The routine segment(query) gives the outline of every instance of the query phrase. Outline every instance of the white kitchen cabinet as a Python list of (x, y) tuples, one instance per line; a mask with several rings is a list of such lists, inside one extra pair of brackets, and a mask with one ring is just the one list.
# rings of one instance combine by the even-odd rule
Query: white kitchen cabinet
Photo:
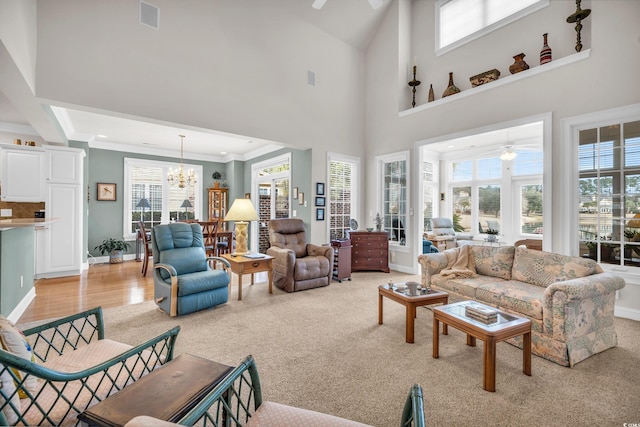
[(39, 147), (17, 146), (3, 146), (0, 148), (1, 190), (1, 200), (7, 202), (42, 202), (45, 198), (44, 182), (45, 164), (45, 151)]
[(47, 217), (59, 220), (49, 225), (40, 232), (44, 234), (41, 240), (44, 247), (44, 252), (37, 251), (39, 256), (44, 256), (44, 270), (37, 277), (53, 277), (61, 275), (71, 275), (80, 274), (82, 263), (82, 199), (81, 186), (77, 184), (47, 184), (46, 211)]
[(53, 147), (45, 147), (46, 156), (45, 157), (47, 163), (46, 168), (47, 172), (45, 182), (50, 183), (80, 184), (82, 180), (82, 152), (77, 150), (71, 150), (67, 148)]

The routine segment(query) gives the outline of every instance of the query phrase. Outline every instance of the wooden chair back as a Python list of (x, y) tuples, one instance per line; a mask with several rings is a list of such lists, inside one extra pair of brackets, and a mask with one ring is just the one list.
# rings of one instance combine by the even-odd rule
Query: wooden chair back
[(202, 228), (205, 249), (207, 256), (217, 256), (217, 239), (218, 231), (220, 224), (219, 220), (215, 220), (213, 221), (202, 221), (198, 222)]
[(517, 247), (520, 246), (524, 246), (528, 249), (537, 250), (542, 250), (542, 240), (536, 239), (521, 239), (523, 240), (516, 241), (513, 245)]

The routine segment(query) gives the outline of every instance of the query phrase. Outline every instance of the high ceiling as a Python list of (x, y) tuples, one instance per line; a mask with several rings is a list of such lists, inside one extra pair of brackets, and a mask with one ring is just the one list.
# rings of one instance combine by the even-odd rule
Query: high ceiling
[[(89, 141), (92, 146), (174, 156), (181, 145), (179, 135), (185, 135), (184, 144), (185, 158), (196, 157), (212, 160), (246, 159), (279, 148), (279, 143), (238, 135), (223, 134), (213, 129), (197, 129), (176, 123), (162, 123), (141, 117), (129, 117), (115, 113), (106, 115), (102, 112), (75, 106), (71, 108), (53, 104), (51, 108), (58, 122), (50, 126), (63, 128), (66, 140)], [(367, 0), (329, 0), (320, 11), (310, 7), (314, 0), (269, 0), (271, 7), (281, 8), (291, 15), (307, 22), (360, 50), (365, 50), (383, 18), (392, 0), (384, 0), (384, 6), (374, 11)], [(45, 138), (50, 141), (41, 131), (42, 123), (35, 124), (32, 116), (28, 117), (18, 111), (25, 111), (25, 105), (33, 109), (37, 106), (39, 100), (23, 93), (0, 94), (0, 130), (19, 129), (31, 126)], [(153, 5), (153, 0), (146, 1)]]

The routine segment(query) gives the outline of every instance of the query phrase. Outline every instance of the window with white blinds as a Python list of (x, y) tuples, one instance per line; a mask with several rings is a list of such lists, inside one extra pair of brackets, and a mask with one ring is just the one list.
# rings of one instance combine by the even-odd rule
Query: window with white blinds
[(578, 223), (580, 254), (596, 260), (602, 263), (624, 266), (640, 267), (640, 121), (616, 123), (579, 131), (578, 159), (579, 171), (579, 219)]
[(436, 4), (436, 54), (443, 53), (534, 12), (548, 5), (550, 0), (438, 0)]
[[(138, 225), (138, 221), (142, 219), (147, 229), (159, 224), (173, 221), (189, 219), (199, 219), (203, 204), (202, 199), (202, 166), (183, 164), (185, 172), (192, 169), (196, 177), (196, 183), (187, 184), (184, 188), (170, 185), (166, 178), (170, 169), (177, 170), (181, 164), (131, 158), (125, 158), (125, 200), (124, 237), (134, 238)], [(142, 198), (149, 202), (149, 207), (140, 206)], [(192, 207), (182, 207), (184, 200), (188, 200)]]
[(350, 220), (357, 217), (357, 188), (359, 160), (354, 158), (350, 158), (329, 154), (329, 189), (328, 193), (329, 201), (329, 212), (328, 212), (330, 240), (333, 240), (347, 237), (347, 232), (350, 228)]

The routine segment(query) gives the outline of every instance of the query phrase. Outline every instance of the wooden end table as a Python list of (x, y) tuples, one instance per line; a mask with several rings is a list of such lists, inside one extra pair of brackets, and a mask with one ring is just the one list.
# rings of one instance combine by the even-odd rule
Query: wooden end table
[(185, 415), (234, 368), (210, 360), (182, 353), (171, 361), (149, 373), (130, 385), (89, 408), (78, 416), (79, 420), (90, 426), (109, 427), (116, 427), (123, 426), (133, 418), (139, 415), (146, 415), (175, 423)]
[[(462, 301), (433, 309), (433, 358), (439, 358), (439, 323), (451, 326), (467, 334), (467, 345), (476, 347), (476, 338), (484, 341), (483, 368), (483, 389), (492, 392), (496, 391), (496, 343), (517, 336), (523, 335), (523, 373), (531, 377), (531, 321), (527, 319), (501, 311), (489, 306), (472, 301)], [(465, 306), (469, 304), (479, 305), (485, 308), (497, 311), (498, 316), (496, 322), (488, 324), (465, 316)], [(443, 327), (443, 334), (447, 334)]]
[[(406, 307), (406, 343), (414, 343), (414, 326), (416, 315), (416, 307), (440, 303), (443, 304), (448, 304), (448, 293), (439, 291), (432, 290), (424, 294), (418, 291), (418, 295), (414, 296), (408, 295), (408, 293), (400, 292), (394, 289), (390, 289), (389, 285), (382, 285), (378, 287), (379, 291), (378, 306), (378, 324), (383, 324), (383, 296), (399, 303)], [(443, 324), (443, 329), (447, 326)]]
[[(242, 255), (228, 254), (223, 254), (220, 256), (230, 262), (231, 267), (231, 271), (238, 276), (238, 300), (242, 300), (242, 276), (245, 274), (251, 274), (251, 283), (253, 286), (254, 280), (254, 273), (261, 272), (267, 272), (269, 281), (269, 293), (272, 294), (272, 263), (273, 257), (265, 254), (260, 258), (250, 258)], [(232, 285), (230, 281), (229, 286), (230, 291)]]

